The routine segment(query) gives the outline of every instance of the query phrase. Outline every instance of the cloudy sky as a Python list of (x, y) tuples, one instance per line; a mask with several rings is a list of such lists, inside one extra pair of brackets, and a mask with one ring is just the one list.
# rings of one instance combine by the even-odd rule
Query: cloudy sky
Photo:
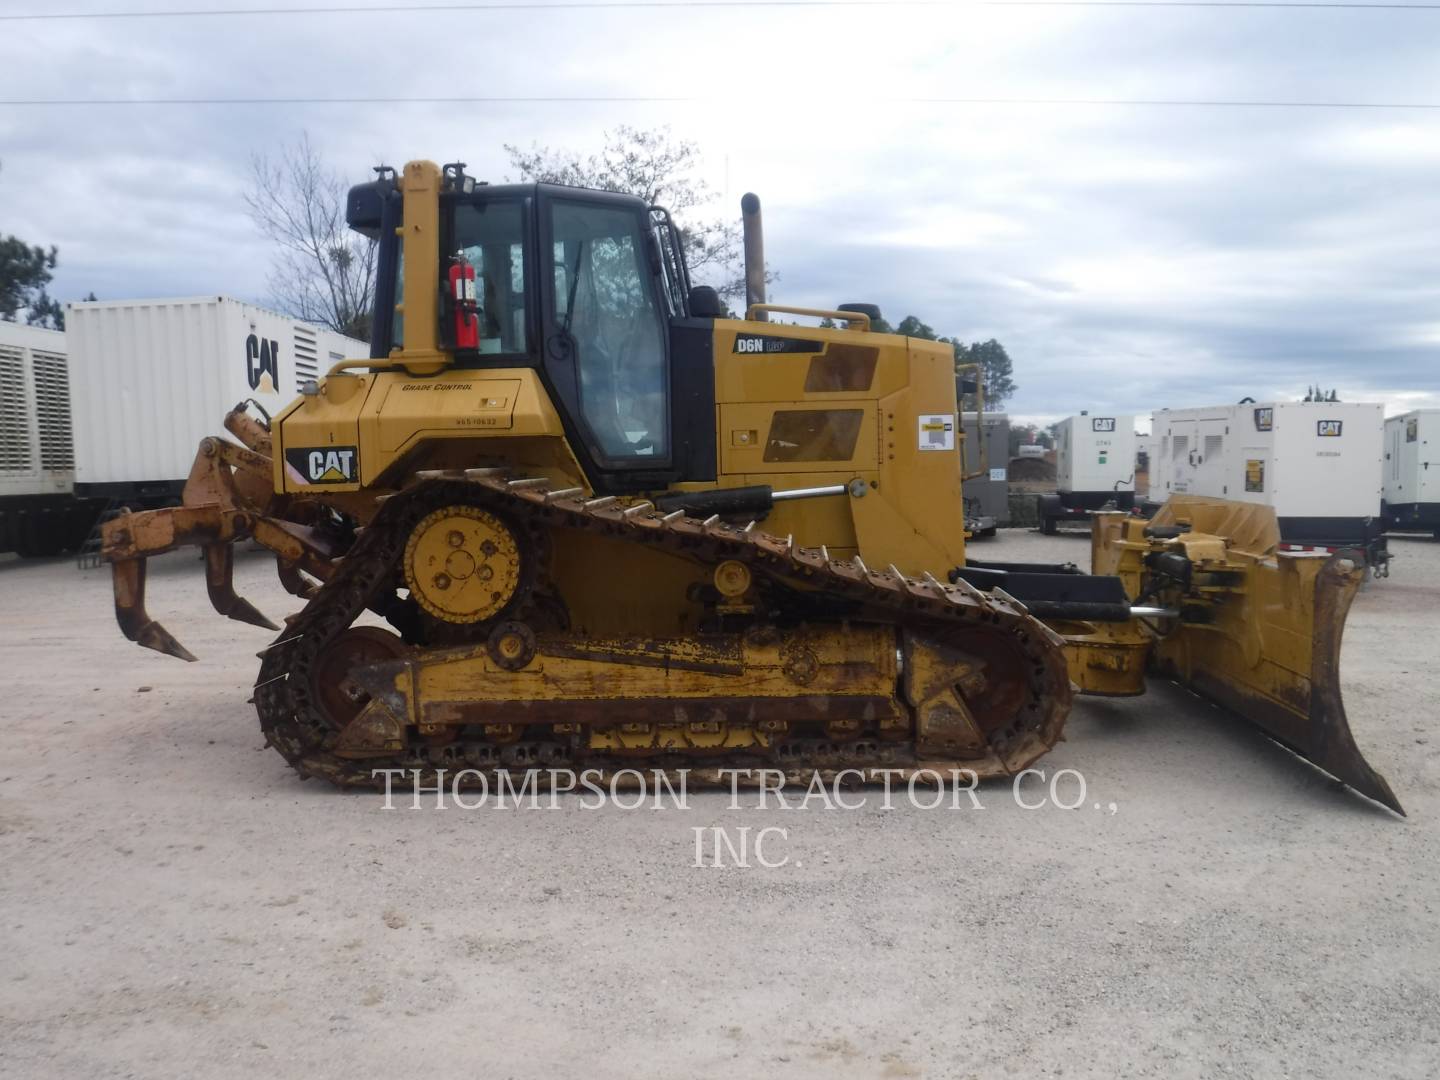
[[(715, 214), (738, 214), (739, 195), (753, 189), (765, 200), (768, 259), (782, 277), (771, 298), (806, 306), (872, 300), (894, 321), (912, 312), (944, 333), (1005, 342), (1020, 386), (1011, 414), (1053, 418), (1083, 409), (1128, 412), (1300, 395), (1316, 380), (1350, 400), (1381, 400), (1391, 413), (1440, 400), (1440, 109), (1123, 105), (1104, 102), (1349, 102), (1440, 106), (1440, 11), (893, 4), (884, 5), (705, 5), (225, 16), (0, 20), (0, 229), (62, 250), (57, 295), (126, 298), (222, 293), (263, 301), (269, 253), (242, 208), (249, 158), (309, 134), (335, 168), (362, 181), (375, 161), (465, 160), (480, 177), (506, 178), (504, 142), (596, 149), (607, 126), (666, 126), (701, 145)], [(24, 106), (15, 101), (331, 97), (684, 98), (688, 101)], [(247, 0), (0, 0), (0, 14), (262, 6)], [(942, 101), (938, 99), (1022, 99), (1030, 104)]]

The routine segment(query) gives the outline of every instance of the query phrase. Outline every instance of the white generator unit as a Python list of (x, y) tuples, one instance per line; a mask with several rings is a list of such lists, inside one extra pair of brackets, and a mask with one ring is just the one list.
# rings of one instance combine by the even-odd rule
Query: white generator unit
[(1039, 502), (1040, 528), (1046, 534), (1054, 533), (1058, 524), (1068, 520), (1088, 520), (1091, 512), (1106, 507), (1126, 511), (1133, 509), (1136, 437), (1133, 415), (1093, 415), (1083, 412), (1060, 422), (1055, 429), (1057, 493), (1041, 495)]
[(234, 299), (210, 296), (180, 299), (74, 303), (67, 310), (75, 431), (75, 484), (77, 494), (102, 497), (136, 507), (163, 505), (178, 499), (202, 438), (220, 433), (224, 414), (247, 399), (271, 415), (288, 405), (306, 382), (319, 377), (337, 360), (368, 357), (369, 344)]
[(1321, 402), (1245, 402), (1234, 405), (1159, 411), (1153, 414), (1149, 507), (1162, 505), (1172, 494), (1190, 494), (1272, 506), (1277, 515), (1284, 549), (1297, 550), (1364, 548), (1378, 569), (1386, 560), (1381, 523), (1381, 471), (1384, 422), (1381, 404)]
[(1429, 531), (1440, 540), (1440, 409), (1421, 409), (1385, 420), (1382, 494), (1386, 527), (1391, 529)]
[(50, 555), (81, 546), (100, 508), (75, 499), (73, 495), (74, 472), (69, 369), (65, 333), (0, 320), (0, 552), (16, 552), (24, 556)]

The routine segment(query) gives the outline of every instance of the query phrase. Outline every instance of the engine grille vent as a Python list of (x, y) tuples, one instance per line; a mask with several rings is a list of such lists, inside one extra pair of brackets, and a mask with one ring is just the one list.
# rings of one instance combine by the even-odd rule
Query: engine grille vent
[(37, 417), (39, 433), (41, 468), (48, 471), (73, 471), (75, 464), (71, 417), (67, 359), (63, 355), (35, 350), (32, 354)]
[(318, 378), (318, 346), (315, 334), (307, 328), (298, 325), (293, 328), (293, 352), (295, 359), (295, 390), (298, 392), (304, 383)]
[(21, 349), (0, 345), (0, 473), (28, 473), (33, 467), (31, 444), (27, 420), (24, 369), (24, 353)]

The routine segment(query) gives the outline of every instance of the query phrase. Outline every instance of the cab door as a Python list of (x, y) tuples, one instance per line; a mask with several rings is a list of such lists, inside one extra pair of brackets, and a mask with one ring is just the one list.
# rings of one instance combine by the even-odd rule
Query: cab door
[(672, 478), (671, 397), (668, 318), (649, 232), (648, 214), (634, 200), (590, 192), (570, 194), (543, 188), (540, 200), (540, 236), (545, 333), (542, 362), (575, 451), (597, 491), (637, 491), (666, 486)]

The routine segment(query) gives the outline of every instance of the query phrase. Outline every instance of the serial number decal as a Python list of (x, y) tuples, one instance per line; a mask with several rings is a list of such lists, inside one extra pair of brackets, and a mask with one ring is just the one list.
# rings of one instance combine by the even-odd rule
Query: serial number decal
[(751, 334), (740, 334), (736, 336), (733, 352), (739, 354), (817, 353), (823, 351), (824, 346), (821, 342), (799, 339)]

